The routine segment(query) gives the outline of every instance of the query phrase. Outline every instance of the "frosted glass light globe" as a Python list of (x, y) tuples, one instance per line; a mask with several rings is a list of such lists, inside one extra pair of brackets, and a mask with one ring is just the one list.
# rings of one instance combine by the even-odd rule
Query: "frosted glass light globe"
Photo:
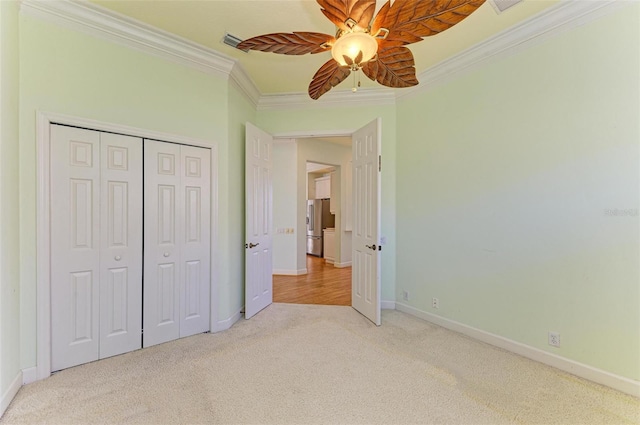
[(355, 62), (355, 59), (361, 50), (363, 54), (361, 62), (359, 63), (364, 63), (372, 59), (376, 54), (378, 47), (376, 39), (369, 34), (362, 32), (353, 32), (342, 35), (335, 43), (331, 52), (333, 57), (341, 66), (348, 66), (343, 56), (347, 56)]

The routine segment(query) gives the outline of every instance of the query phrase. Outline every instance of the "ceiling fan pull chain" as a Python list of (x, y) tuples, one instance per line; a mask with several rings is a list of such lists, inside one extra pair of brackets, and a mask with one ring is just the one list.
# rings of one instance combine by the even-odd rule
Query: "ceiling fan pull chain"
[[(359, 68), (353, 72), (354, 80), (352, 91), (354, 93), (358, 91), (358, 87), (359, 89), (361, 87), (360, 72), (359, 74), (360, 68)], [(356, 77), (357, 74), (357, 79)]]

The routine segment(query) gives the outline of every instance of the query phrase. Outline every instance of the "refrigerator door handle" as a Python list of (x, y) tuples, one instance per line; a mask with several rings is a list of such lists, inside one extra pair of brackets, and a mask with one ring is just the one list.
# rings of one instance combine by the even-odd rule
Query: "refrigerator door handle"
[(309, 226), (309, 231), (313, 231), (314, 229), (314, 207), (313, 205), (309, 205), (309, 217), (307, 218)]

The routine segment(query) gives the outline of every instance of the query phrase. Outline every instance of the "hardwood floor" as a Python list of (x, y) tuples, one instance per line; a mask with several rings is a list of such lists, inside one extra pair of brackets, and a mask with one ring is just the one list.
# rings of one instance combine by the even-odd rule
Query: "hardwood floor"
[(308, 274), (299, 276), (273, 275), (273, 301), (283, 303), (338, 305), (351, 305), (351, 267), (343, 268), (337, 268), (330, 264), (326, 264), (324, 259), (307, 255), (307, 266)]

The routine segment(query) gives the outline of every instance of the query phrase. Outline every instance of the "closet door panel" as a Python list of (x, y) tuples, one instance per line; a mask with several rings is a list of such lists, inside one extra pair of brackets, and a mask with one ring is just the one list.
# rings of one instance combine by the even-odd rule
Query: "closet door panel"
[(56, 125), (52, 125), (50, 129), (51, 143), (51, 306), (51, 326), (52, 332), (51, 360), (52, 372), (98, 359), (99, 343), (100, 217), (100, 136), (98, 132)]
[(210, 150), (206, 149), (187, 146), (181, 146), (182, 168), (182, 185), (184, 189), (184, 205), (183, 224), (184, 228), (182, 244), (182, 273), (183, 289), (181, 293), (180, 338), (208, 331), (210, 327), (210, 241), (211, 191)]
[(141, 348), (142, 312), (142, 238), (143, 220), (142, 179), (142, 139), (126, 136), (101, 133), (101, 231), (100, 235), (101, 251), (100, 320), (100, 359)]
[(144, 140), (144, 271), (143, 346), (150, 346), (179, 338), (180, 332), (180, 301), (181, 251), (181, 243), (183, 239), (183, 189), (180, 182), (182, 164), (179, 145), (154, 141)]

